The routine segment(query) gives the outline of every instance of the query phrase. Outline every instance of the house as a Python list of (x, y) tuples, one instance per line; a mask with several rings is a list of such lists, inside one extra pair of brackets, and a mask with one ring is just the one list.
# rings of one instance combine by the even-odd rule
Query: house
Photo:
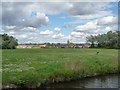
[(20, 44), (16, 47), (19, 48), (27, 48), (27, 45), (23, 44)]
[(45, 48), (46, 46), (46, 44), (20, 44), (16, 47), (19, 48)]
[(71, 45), (60, 43), (54, 44), (52, 45), (45, 43), (41, 44), (20, 44), (16, 47), (19, 48), (90, 48), (91, 45), (87, 44), (75, 44)]
[(82, 48), (90, 48), (91, 46), (92, 45), (86, 44), (84, 44)]

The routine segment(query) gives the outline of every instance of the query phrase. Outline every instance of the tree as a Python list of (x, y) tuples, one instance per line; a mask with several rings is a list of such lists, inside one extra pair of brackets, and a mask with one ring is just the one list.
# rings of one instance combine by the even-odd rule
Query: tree
[(70, 47), (74, 46), (74, 43), (73, 43), (68, 40), (67, 43), (68, 47)]
[(94, 48), (95, 47), (96, 37), (92, 35), (88, 37), (87, 38), (87, 42), (90, 43), (91, 43), (91, 48)]
[(0, 34), (0, 48), (5, 49), (15, 49), (18, 44), (18, 40), (16, 39), (12, 36), (10, 36), (6, 34)]
[(100, 34), (96, 36), (92, 36), (92, 35), (88, 37), (87, 38), (87, 42), (90, 42), (91, 43), (91, 47), (94, 47), (95, 42), (96, 43), (98, 48), (120, 48), (120, 31), (112, 32), (114, 31), (110, 31), (105, 34), (101, 34), (100, 36)]
[(69, 46), (70, 41), (68, 39), (67, 43)]

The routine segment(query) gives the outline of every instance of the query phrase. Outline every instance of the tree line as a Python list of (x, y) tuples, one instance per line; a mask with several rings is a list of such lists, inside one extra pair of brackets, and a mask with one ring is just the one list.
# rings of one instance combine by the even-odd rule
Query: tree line
[(16, 39), (12, 36), (10, 36), (6, 34), (0, 34), (0, 48), (3, 49), (15, 49), (18, 44), (18, 40)]
[[(100, 34), (96, 36), (90, 35), (92, 36), (86, 37), (87, 41), (87, 42), (91, 44), (91, 48), (120, 48), (120, 31), (110, 31), (105, 34)], [(0, 48), (5, 49), (15, 49), (18, 44), (18, 40), (12, 36), (10, 36), (6, 34), (0, 34)], [(69, 45), (73, 45), (74, 44), (69, 41), (67, 41), (68, 46)], [(53, 44), (50, 45), (55, 46)]]
[(99, 48), (120, 48), (120, 31), (110, 31), (105, 34), (101, 34), (100, 36), (100, 34), (96, 36), (94, 36), (92, 35), (86, 38), (87, 40), (87, 42), (91, 43), (91, 48), (96, 48), (94, 47)]

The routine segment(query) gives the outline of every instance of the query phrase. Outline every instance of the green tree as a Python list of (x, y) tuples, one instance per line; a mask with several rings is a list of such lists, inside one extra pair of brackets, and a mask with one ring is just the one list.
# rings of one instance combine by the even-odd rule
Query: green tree
[(67, 43), (68, 47), (74, 46), (74, 43), (73, 43), (68, 40)]
[(101, 34), (100, 36), (100, 34), (96, 36), (92, 36), (92, 35), (88, 37), (87, 38), (87, 42), (90, 42), (91, 43), (91, 47), (94, 47), (94, 43), (98, 44), (97, 45), (97, 47), (102, 48), (120, 48), (120, 31), (115, 31), (117, 32), (113, 31), (115, 32), (112, 31), (110, 31), (105, 34)]
[(18, 40), (16, 39), (12, 36), (10, 36), (6, 34), (0, 34), (0, 48), (5, 49), (15, 49), (18, 44)]
[(92, 35), (88, 37), (85, 38), (87, 38), (87, 42), (90, 43), (91, 43), (91, 48), (94, 48), (95, 47), (96, 37)]
[(70, 41), (68, 39), (67, 43), (69, 46)]

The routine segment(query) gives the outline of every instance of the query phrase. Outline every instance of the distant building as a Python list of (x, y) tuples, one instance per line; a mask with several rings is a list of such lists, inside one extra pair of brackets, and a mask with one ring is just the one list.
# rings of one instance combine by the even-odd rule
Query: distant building
[(82, 48), (90, 48), (92, 46), (90, 45), (84, 44)]
[(46, 46), (46, 44), (20, 44), (16, 47), (19, 48), (45, 48)]
[(91, 45), (87, 44), (75, 44), (71, 45), (58, 43), (56, 44), (50, 45), (52, 44), (43, 43), (45, 44), (20, 44), (16, 47), (19, 48), (90, 48)]

